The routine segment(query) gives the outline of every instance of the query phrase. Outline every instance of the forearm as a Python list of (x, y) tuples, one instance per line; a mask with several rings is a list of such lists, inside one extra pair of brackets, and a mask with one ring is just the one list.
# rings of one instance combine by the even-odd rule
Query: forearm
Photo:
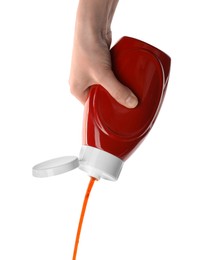
[(76, 22), (75, 29), (77, 32), (81, 32), (81, 35), (82, 33), (85, 39), (89, 36), (87, 35), (94, 35), (97, 37), (103, 36), (109, 34), (111, 31), (111, 24), (112, 20), (116, 7), (118, 3), (118, 0), (80, 0), (78, 6)]

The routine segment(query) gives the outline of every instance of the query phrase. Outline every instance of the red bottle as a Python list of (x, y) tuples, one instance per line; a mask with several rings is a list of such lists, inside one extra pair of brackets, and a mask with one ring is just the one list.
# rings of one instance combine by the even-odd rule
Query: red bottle
[(139, 102), (136, 108), (129, 109), (121, 105), (111, 97), (109, 93), (100, 85), (91, 86), (90, 93), (85, 105), (83, 124), (83, 145), (80, 152), (79, 159), (74, 156), (67, 156), (53, 159), (34, 166), (33, 169), (33, 175), (37, 177), (45, 177), (57, 175), (74, 169), (78, 167), (86, 172), (91, 176), (97, 179), (103, 178), (110, 180), (117, 180), (121, 171), (124, 161), (131, 155), (144, 139), (153, 125), (160, 109), (165, 93), (169, 77), (170, 65), (170, 57), (160, 50), (146, 43), (136, 39), (128, 37), (123, 37), (111, 50), (112, 68), (116, 76), (123, 84), (131, 89), (138, 98)]
[(136, 39), (128, 37), (123, 37), (111, 50), (111, 54), (113, 70), (118, 80), (133, 91), (138, 98), (139, 102), (136, 108), (130, 109), (123, 106), (113, 99), (109, 93), (101, 85), (95, 85), (91, 87), (90, 93), (85, 105), (83, 127), (83, 144), (79, 158), (79, 168), (87, 172), (92, 176), (98, 179), (102, 177), (109, 180), (117, 180), (125, 160), (131, 155), (144, 139), (152, 127), (160, 109), (165, 93), (169, 77), (170, 65), (170, 57), (160, 50), (146, 43)]

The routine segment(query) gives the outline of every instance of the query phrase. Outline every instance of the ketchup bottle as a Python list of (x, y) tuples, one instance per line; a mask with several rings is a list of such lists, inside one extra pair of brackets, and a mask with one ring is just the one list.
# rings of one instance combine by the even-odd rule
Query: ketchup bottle
[(130, 109), (125, 107), (120, 104), (100, 85), (95, 85), (91, 86), (90, 94), (85, 104), (83, 126), (83, 145), (80, 152), (79, 159), (79, 168), (89, 173), (89, 175), (97, 179), (103, 178), (114, 181), (118, 179), (120, 173), (124, 162), (135, 150), (142, 142), (152, 127), (157, 116), (164, 98), (169, 77), (170, 65), (171, 60), (169, 56), (157, 48), (137, 39), (127, 37), (123, 37), (111, 50), (112, 68), (115, 75), (121, 83), (130, 88), (137, 97), (139, 102), (137, 107)]
[(121, 171), (123, 164), (141, 143), (144, 139), (152, 127), (157, 116), (164, 98), (169, 77), (170, 65), (170, 57), (160, 50), (142, 41), (128, 37), (123, 37), (111, 50), (112, 67), (113, 71), (120, 82), (131, 89), (138, 98), (138, 105), (134, 108), (130, 109), (125, 107), (120, 104), (100, 85), (95, 85), (91, 86), (88, 98), (85, 105), (83, 123), (83, 134), (82, 147), (79, 155), (79, 159), (75, 156), (67, 156), (53, 159), (34, 166), (33, 169), (33, 175), (37, 177), (45, 177), (57, 175), (74, 169), (78, 167), (86, 172), (92, 177), (96, 179), (102, 178), (113, 181), (117, 180)]

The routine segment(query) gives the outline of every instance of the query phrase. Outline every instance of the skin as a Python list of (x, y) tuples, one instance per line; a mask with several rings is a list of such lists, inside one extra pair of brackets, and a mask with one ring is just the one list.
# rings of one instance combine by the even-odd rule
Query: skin
[(111, 24), (114, 13), (118, 3), (118, 0), (80, 0), (78, 6), (75, 27), (74, 39), (70, 74), (69, 83), (71, 93), (84, 104), (88, 96), (88, 93), (91, 85), (96, 84), (100, 84), (121, 104), (129, 108), (134, 108), (138, 103), (136, 96), (132, 93), (130, 89), (119, 82), (112, 71), (111, 66), (110, 47), (112, 38), (111, 33)]

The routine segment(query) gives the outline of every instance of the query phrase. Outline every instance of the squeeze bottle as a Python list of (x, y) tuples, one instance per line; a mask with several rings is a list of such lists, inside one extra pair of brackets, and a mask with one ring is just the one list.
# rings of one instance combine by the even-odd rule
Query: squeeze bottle
[(115, 75), (121, 83), (130, 88), (137, 97), (139, 101), (137, 107), (130, 109), (125, 107), (120, 104), (100, 85), (95, 85), (91, 86), (88, 98), (85, 104), (83, 123), (83, 134), (81, 151), (78, 158), (74, 156), (68, 156), (54, 159), (37, 165), (33, 167), (33, 175), (37, 177), (43, 177), (60, 174), (78, 167), (96, 179), (103, 178), (109, 180), (116, 181), (120, 174), (123, 164), (142, 142), (152, 127), (156, 119), (164, 98), (169, 77), (171, 59), (168, 55), (155, 47), (142, 41), (129, 37), (122, 37), (111, 50), (112, 68)]
[(136, 108), (129, 109), (123, 106), (116, 101), (111, 96), (102, 86), (98, 85), (92, 86), (90, 92), (88, 99), (85, 105), (83, 128), (83, 145), (79, 156), (80, 162), (80, 169), (84, 170), (94, 177), (98, 179), (102, 177), (109, 180), (117, 180), (124, 162), (131, 155), (144, 139), (153, 125), (160, 109), (164, 97), (169, 76), (170, 64), (170, 57), (156, 48), (144, 42), (128, 37), (123, 37), (111, 50), (111, 54), (113, 70), (119, 81), (130, 88), (138, 98), (139, 103)]

